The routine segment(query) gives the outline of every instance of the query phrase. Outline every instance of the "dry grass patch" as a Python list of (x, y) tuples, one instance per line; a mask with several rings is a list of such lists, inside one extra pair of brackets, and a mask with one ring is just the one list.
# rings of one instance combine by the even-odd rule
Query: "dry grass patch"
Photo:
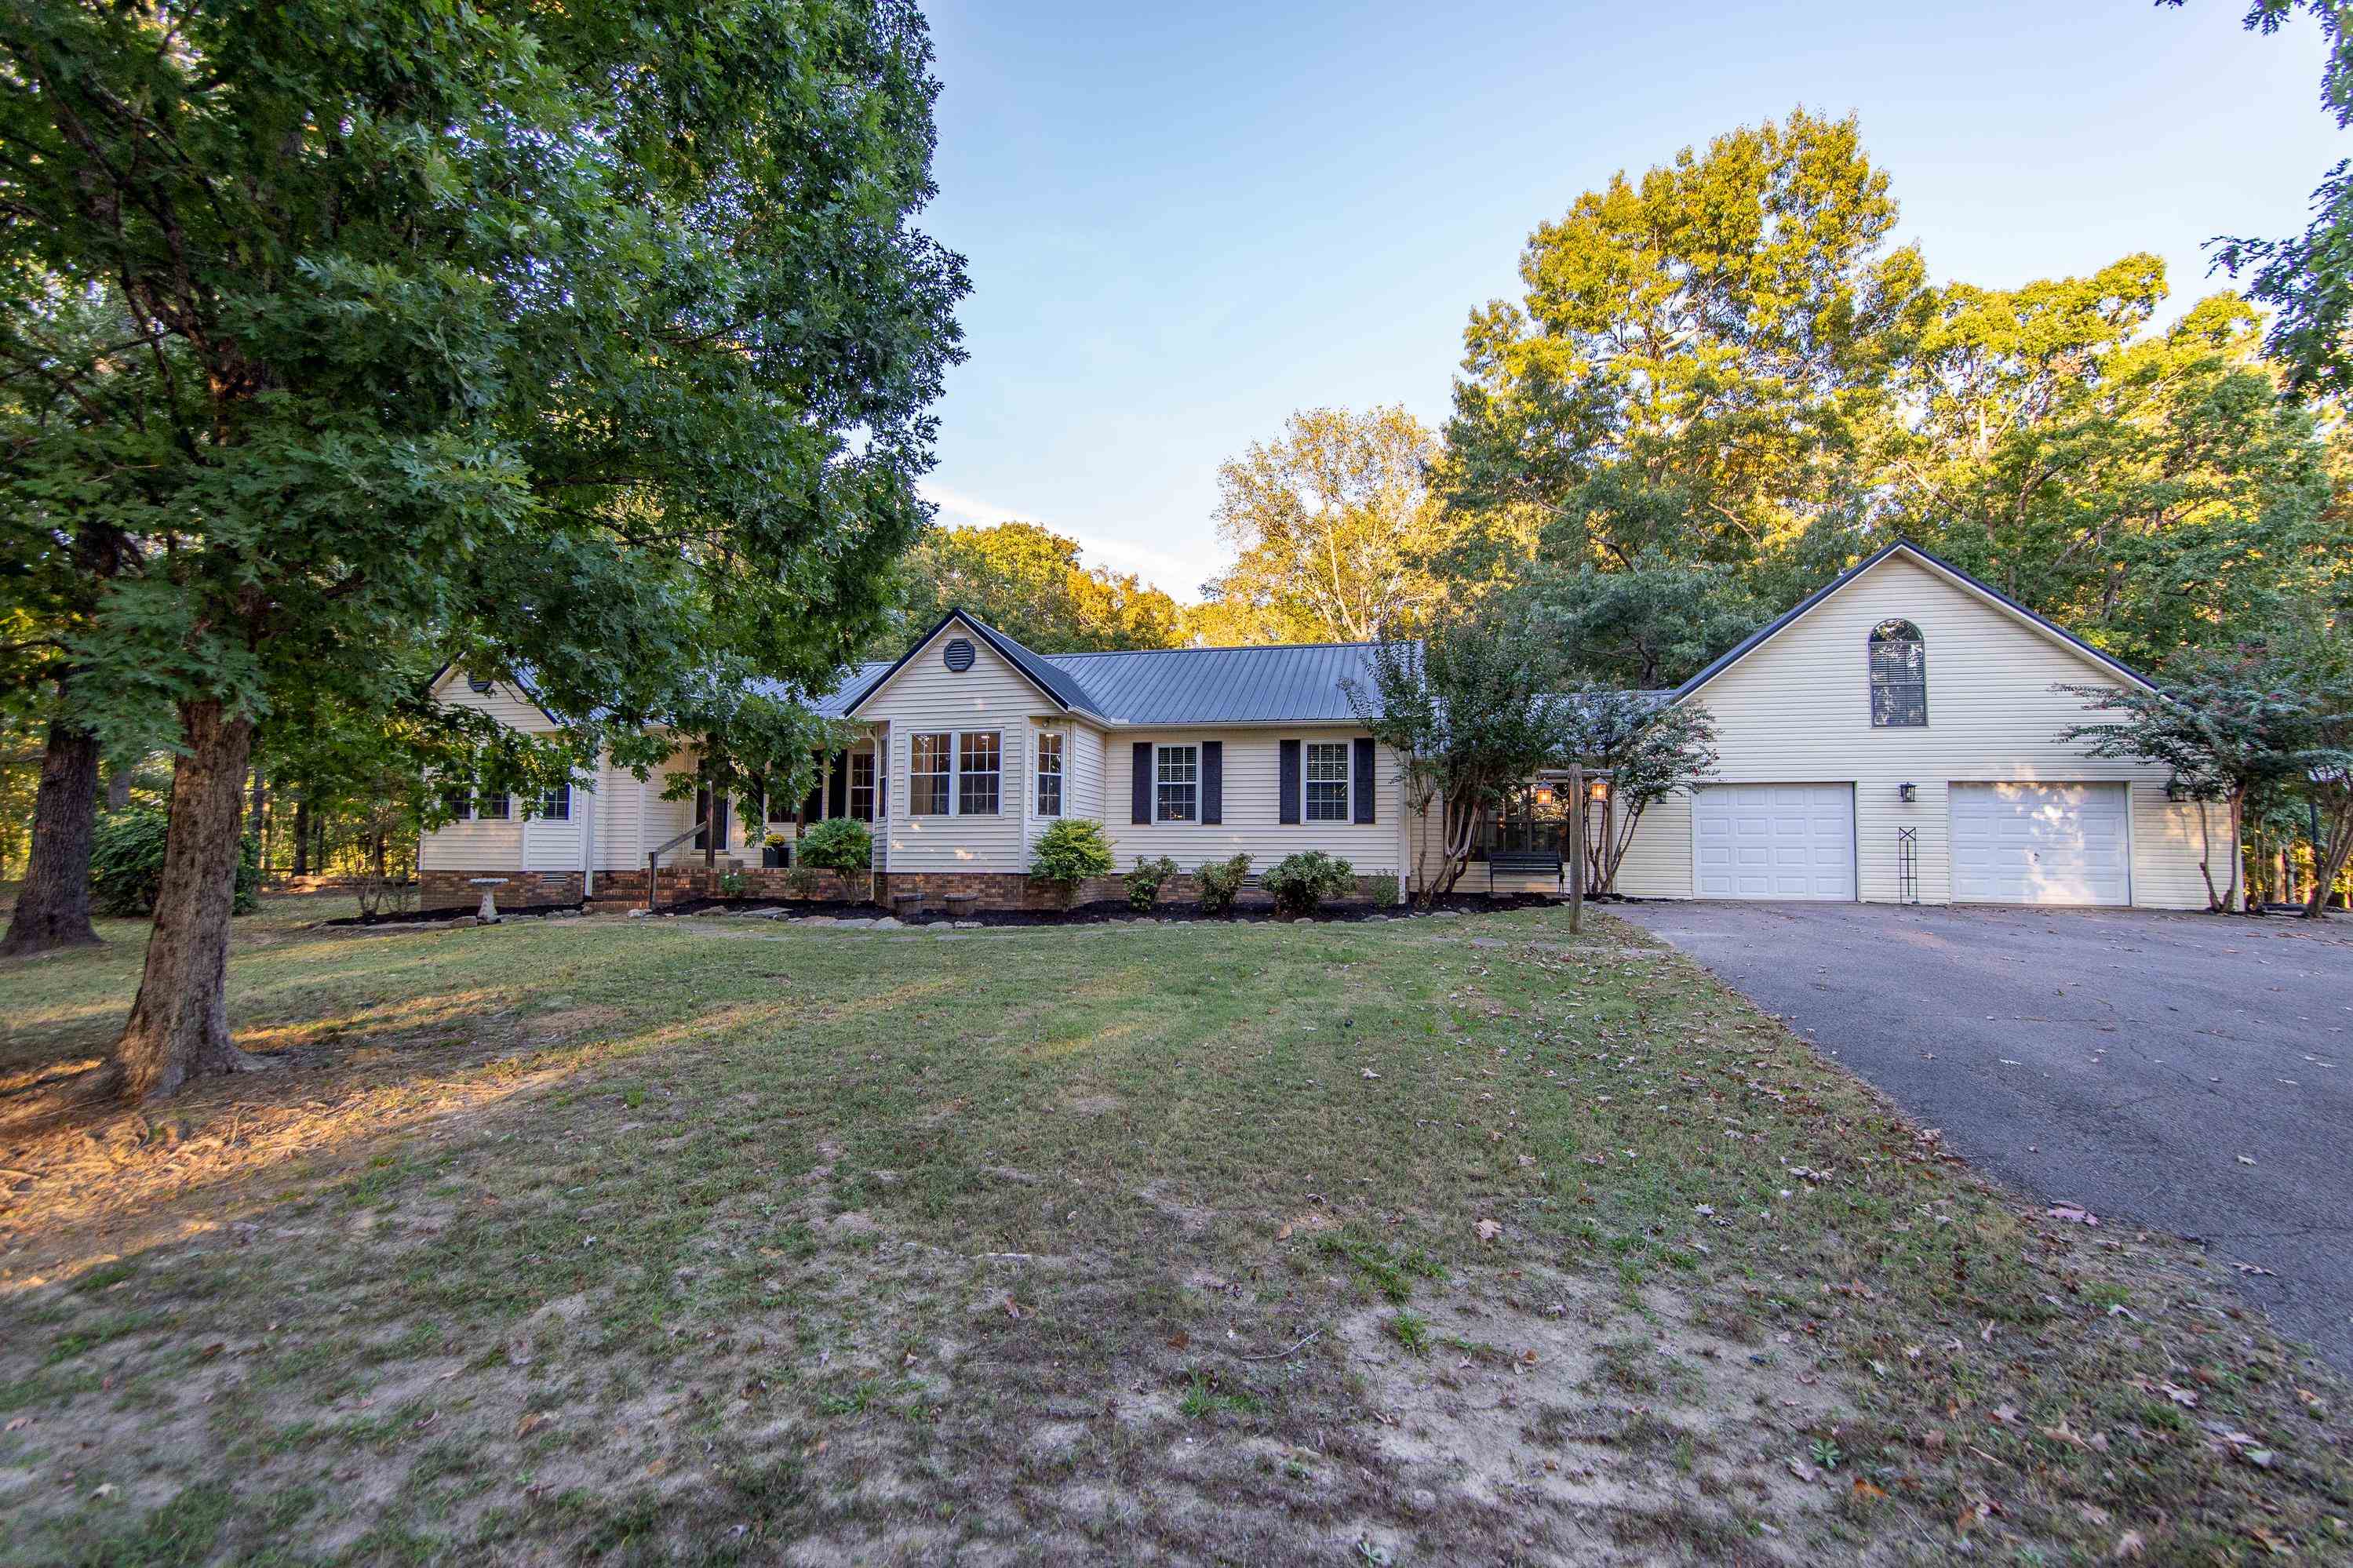
[(1685, 963), (1603, 920), (1578, 939), (1533, 910), (1475, 921), (1016, 931), (968, 942), (684, 921), (534, 923), (379, 940), (277, 926), (237, 957), (240, 1039), (276, 1047), (280, 1066), (206, 1088), (126, 1139), (127, 1117), (58, 1117), (54, 1064), (89, 1059), (129, 999), (136, 943), (0, 972), (7, 1200), (0, 1262), (0, 1500), (11, 1556), (37, 1562), (1752, 1561), (2097, 1561), (2138, 1542), (2148, 1562), (2250, 1562), (2277, 1546), (2316, 1562), (2352, 1549), (2344, 1386), (2267, 1331), (2181, 1242), (2057, 1225), (1960, 1167), (1862, 1089)]

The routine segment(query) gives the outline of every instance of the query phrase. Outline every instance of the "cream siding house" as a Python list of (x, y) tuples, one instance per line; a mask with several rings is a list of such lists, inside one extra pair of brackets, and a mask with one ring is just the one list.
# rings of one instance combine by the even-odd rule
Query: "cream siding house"
[[(1677, 690), (1674, 700), (1703, 704), (1715, 721), (1719, 763), (1709, 784), (1655, 805), (1643, 816), (1619, 877), (1616, 890), (1635, 897), (1805, 899), (2204, 907), (2195, 806), (2168, 801), (2164, 769), (2088, 757), (2058, 737), (2086, 710), (2061, 684), (2143, 685), (2140, 677), (1926, 552), (1901, 543), (1881, 552)], [(1926, 713), (1874, 715), (1871, 647), (1873, 630), (1894, 624), (1915, 629)]]
[[(2088, 759), (2058, 738), (2085, 710), (2060, 683), (2141, 684), (2141, 678), (1948, 564), (1901, 542), (1864, 562), (1662, 700), (1704, 705), (1716, 724), (1719, 762), (1709, 781), (1644, 813), (1616, 885), (1631, 897), (2099, 904), (2192, 909), (2204, 903), (2195, 808), (2167, 800), (2162, 769)], [(825, 816), (854, 816), (874, 827), (876, 894), (971, 892), (999, 908), (1053, 901), (1025, 876), (1039, 836), (1060, 816), (1100, 822), (1121, 869), (1165, 855), (1185, 871), (1244, 852), (1260, 872), (1293, 852), (1314, 849), (1349, 859), (1361, 882), (1407, 887), (1429, 826), (1404, 810), (1401, 760), (1376, 743), (1357, 718), (1351, 691), (1370, 686), (1370, 644), (1040, 656), (960, 610), (944, 617), (896, 661), (854, 669), (819, 709), (860, 735), (809, 802), (768, 802), (765, 822), (724, 819), (709, 858), (760, 893), (785, 886), (760, 865), (762, 838)], [(469, 876), (526, 874), (512, 896), (545, 902), (645, 892), (647, 856), (700, 819), (697, 806), (607, 763), (573, 791), (568, 814), (515, 805), (507, 817), (476, 816), (428, 836), (419, 857), (429, 903), (467, 901)], [(526, 693), (449, 674), (436, 689), (526, 730), (554, 725)], [(661, 857), (685, 887), (707, 860), (698, 838)], [(1496, 889), (1552, 891), (1550, 877)], [(667, 763), (670, 774), (693, 772), (686, 753)], [(1465, 889), (1489, 886), (1476, 866)]]

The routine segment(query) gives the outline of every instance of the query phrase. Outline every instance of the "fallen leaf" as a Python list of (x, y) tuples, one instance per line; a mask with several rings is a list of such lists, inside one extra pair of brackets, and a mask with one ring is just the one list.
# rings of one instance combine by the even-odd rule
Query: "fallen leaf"
[(2173, 1402), (2186, 1408), (2196, 1408), (2200, 1397), (2194, 1393), (2165, 1381), (2160, 1381), (2158, 1385), (2158, 1391)]
[(1362, 1077), (1366, 1080), (1377, 1079), (1381, 1077), (1379, 1073), (1370, 1068), (1363, 1068)]
[(1482, 1218), (1477, 1222), (1476, 1232), (1480, 1239), (1492, 1242), (1501, 1235), (1502, 1227), (1498, 1222)]
[(2111, 1554), (2115, 1561), (2138, 1560), (2144, 1555), (2145, 1542), (2141, 1533), (2136, 1531), (2126, 1531), (2120, 1535)]
[(522, 1416), (515, 1430), (515, 1436), (519, 1438), (553, 1424), (553, 1417), (544, 1413), (533, 1412)]
[(2052, 1205), (2047, 1211), (2049, 1217), (2057, 1220), (2096, 1227), (2100, 1223), (2096, 1216), (2087, 1210), (2076, 1205), (2063, 1204)]
[(1018, 1321), (1024, 1314), (1013, 1296), (1008, 1294), (1004, 1300), (1003, 1308), (1009, 1320)]
[(1176, 1350), (1182, 1351), (1189, 1347), (1190, 1341), (1188, 1332), (1181, 1330), (1168, 1336), (1166, 1342), (1169, 1347)]
[(1871, 1500), (1885, 1500), (1887, 1494), (1883, 1489), (1862, 1477), (1855, 1477), (1852, 1485), (1852, 1492), (1857, 1498)]
[(5, 1425), (5, 1431), (15, 1432), (25, 1428), (31, 1425), (31, 1417), (20, 1415), (10, 1419)]
[(2252, 1157), (2242, 1154), (2236, 1157), (2239, 1163), (2250, 1166), (2254, 1166), (2258, 1163)]

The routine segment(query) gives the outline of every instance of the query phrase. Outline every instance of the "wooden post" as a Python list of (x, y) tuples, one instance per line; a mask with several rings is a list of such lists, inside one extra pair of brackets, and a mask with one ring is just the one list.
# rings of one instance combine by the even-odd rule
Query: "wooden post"
[(1568, 773), (1569, 807), (1569, 878), (1570, 932), (1575, 935), (1581, 931), (1581, 910), (1585, 895), (1586, 868), (1586, 825), (1587, 790), (1584, 769), (1580, 763), (1571, 763)]

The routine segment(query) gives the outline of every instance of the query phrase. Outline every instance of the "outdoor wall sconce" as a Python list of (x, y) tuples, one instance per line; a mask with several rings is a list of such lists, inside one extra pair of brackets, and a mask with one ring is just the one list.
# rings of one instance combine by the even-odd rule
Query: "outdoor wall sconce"
[(1554, 792), (1549, 784), (1540, 784), (1535, 789), (1534, 797), (1535, 804), (1541, 806), (1550, 806), (1554, 800)]
[(1597, 780), (1590, 784), (1589, 794), (1590, 799), (1597, 803), (1605, 801), (1608, 796), (1608, 784), (1606, 781)]
[(1916, 784), (1909, 782), (1899, 784), (1898, 787), (1899, 800), (1905, 802), (1914, 802), (1916, 797)]

